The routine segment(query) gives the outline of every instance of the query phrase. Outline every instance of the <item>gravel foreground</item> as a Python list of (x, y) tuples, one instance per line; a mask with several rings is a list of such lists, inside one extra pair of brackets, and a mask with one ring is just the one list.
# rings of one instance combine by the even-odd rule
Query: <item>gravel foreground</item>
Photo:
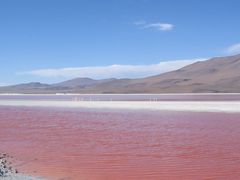
[(17, 169), (15, 169), (9, 159), (13, 158), (12, 157), (6, 154), (1, 154), (0, 152), (0, 179), (3, 180), (46, 180), (46, 179), (38, 177), (29, 176), (22, 173), (19, 173)]
[(21, 174), (15, 174), (13, 175), (8, 175), (5, 177), (1, 177), (0, 175), (0, 179), (3, 180), (47, 180), (43, 178), (38, 177), (40, 178), (36, 177), (28, 176)]

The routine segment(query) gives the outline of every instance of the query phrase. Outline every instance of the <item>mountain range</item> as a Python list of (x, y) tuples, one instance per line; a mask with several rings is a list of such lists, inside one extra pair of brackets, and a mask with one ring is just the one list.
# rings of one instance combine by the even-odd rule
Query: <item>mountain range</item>
[(51, 93), (98, 93), (103, 94), (110, 93), (124, 93), (128, 94), (133, 93), (240, 93), (240, 55), (233, 55), (235, 56), (221, 57), (217, 57), (204, 61), (200, 61), (184, 67), (180, 69), (162, 74), (145, 78), (133, 79), (118, 79), (112, 78), (110, 79), (96, 80), (89, 78), (78, 78), (54, 84), (45, 84), (37, 82), (0, 87), (0, 93), (24, 93), (28, 94), (31, 93), (36, 94), (40, 93), (44, 94)]

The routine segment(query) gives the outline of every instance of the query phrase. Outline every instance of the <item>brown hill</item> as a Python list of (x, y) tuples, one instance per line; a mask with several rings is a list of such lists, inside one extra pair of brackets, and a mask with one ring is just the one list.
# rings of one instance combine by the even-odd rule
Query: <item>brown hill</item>
[(205, 61), (198, 62), (184, 67), (178, 70), (170, 72), (155, 76), (139, 79), (122, 79), (100, 84), (93, 88), (88, 89), (89, 92), (112, 93), (218, 93), (220, 92), (225, 93), (229, 93), (240, 92), (240, 55), (236, 55), (236, 56), (212, 58), (212, 59)]
[(95, 80), (88, 78), (79, 78), (52, 85), (47, 85), (39, 83), (32, 83), (28, 84), (5, 87), (0, 88), (0, 92), (31, 93), (102, 93), (221, 93), (240, 93), (240, 55), (236, 55), (234, 56), (213, 58), (209, 60), (195, 63), (184, 67), (178, 70), (150, 77), (138, 79), (117, 79)]

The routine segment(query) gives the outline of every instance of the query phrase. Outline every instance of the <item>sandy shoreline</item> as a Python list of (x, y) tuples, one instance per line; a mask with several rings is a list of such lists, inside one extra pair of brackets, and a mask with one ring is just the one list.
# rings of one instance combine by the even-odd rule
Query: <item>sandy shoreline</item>
[(29, 175), (23, 173), (19, 173), (19, 172), (14, 165), (12, 161), (13, 159), (13, 157), (8, 155), (9, 154), (4, 153), (0, 153), (0, 179), (5, 180), (44, 180), (44, 178), (37, 177), (33, 176), (29, 176)]
[(17, 174), (13, 175), (5, 177), (1, 177), (2, 180), (46, 180), (46, 179), (38, 177), (29, 176), (22, 174)]
[(166, 101), (151, 102), (149, 101), (136, 101), (138, 102), (130, 101), (49, 101), (27, 100), (0, 100), (0, 106), (14, 106), (37, 107), (45, 107), (74, 108), (78, 108), (101, 109), (110, 109), (143, 110), (166, 111), (179, 111), (202, 112), (223, 112), (236, 113), (240, 112), (240, 101), (233, 102), (227, 101), (220, 101), (216, 102), (212, 101), (206, 101), (202, 102), (194, 101), (193, 102), (187, 101), (170, 101), (172, 102)]
[(74, 95), (83, 95), (81, 96), (88, 95), (99, 95), (103, 96), (114, 95), (124, 95), (122, 96), (131, 95), (138, 95), (136, 96), (143, 95), (160, 95), (164, 96), (175, 95), (177, 96), (182, 95), (200, 95), (240, 95), (240, 93), (161, 93), (144, 93), (138, 94), (140, 93), (132, 94), (117, 94), (119, 93), (114, 94), (110, 94), (106, 93), (102, 94), (101, 93), (91, 94), (85, 93), (87, 94), (75, 93), (63, 93), (43, 94), (32, 94), (14, 93), (0, 93), (1, 96), (23, 96), (21, 95), (28, 96), (50, 96), (54, 95), (59, 96), (65, 95), (63, 96)]

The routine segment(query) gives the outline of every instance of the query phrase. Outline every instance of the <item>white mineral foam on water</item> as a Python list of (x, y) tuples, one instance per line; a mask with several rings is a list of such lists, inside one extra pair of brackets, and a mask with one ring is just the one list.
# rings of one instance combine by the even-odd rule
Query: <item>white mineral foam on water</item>
[(116, 109), (139, 110), (159, 110), (176, 111), (211, 112), (240, 112), (240, 101), (203, 101), (199, 102), (189, 101), (160, 101), (156, 102), (146, 101), (136, 101), (138, 102), (130, 101), (49, 101), (27, 100), (0, 100), (0, 105), (5, 106), (15, 106), (38, 107), (51, 107), (74, 108), (81, 108), (104, 109)]

